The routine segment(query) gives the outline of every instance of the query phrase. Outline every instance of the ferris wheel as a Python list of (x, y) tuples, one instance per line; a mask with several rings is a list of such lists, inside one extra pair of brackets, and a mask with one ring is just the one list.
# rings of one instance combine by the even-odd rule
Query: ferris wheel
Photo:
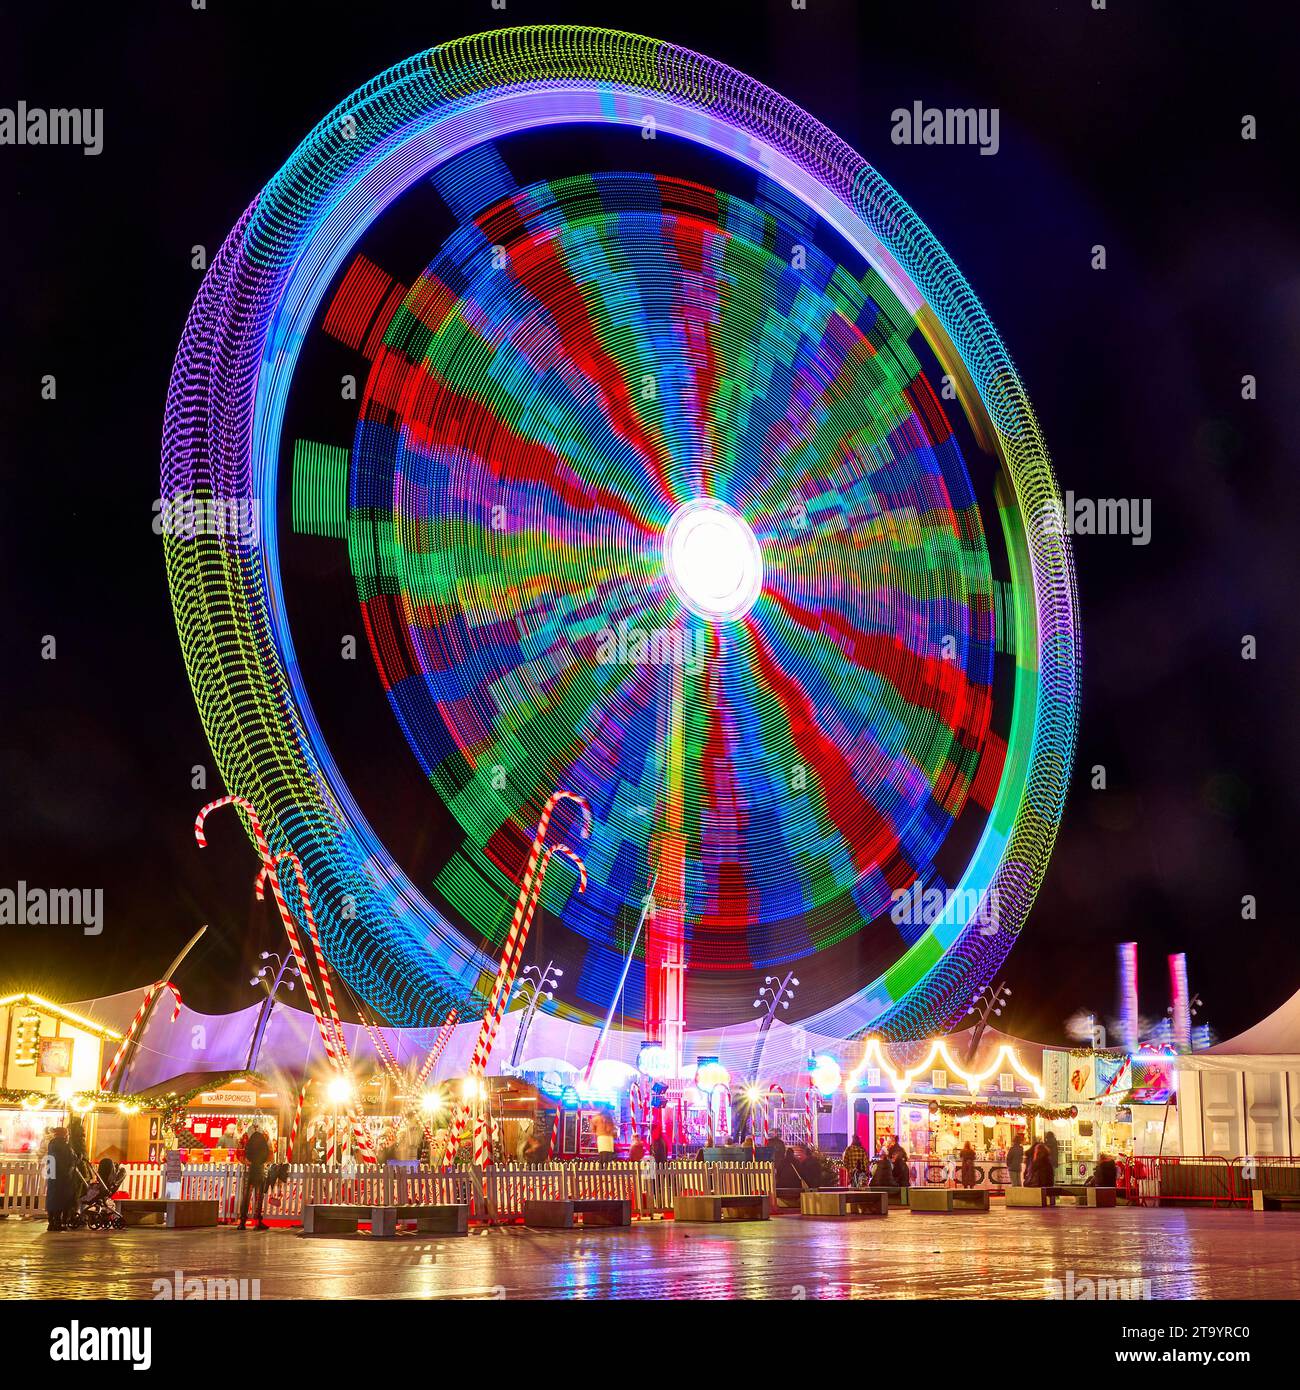
[[(624, 1007), (679, 1051), (687, 1014), (717, 1025), (747, 1016), (754, 972), (799, 961), (808, 1028), (916, 1037), (964, 1013), (1021, 931), (1054, 844), (1073, 754), (1079, 682), (1078, 605), (1055, 479), (1024, 387), (993, 325), (946, 252), (873, 166), (809, 115), (735, 69), (669, 43), (602, 29), (542, 27), (502, 30), (430, 49), (374, 78), (323, 119), (246, 210), (214, 261), (187, 323), (168, 394), (161, 495), (238, 504), (258, 526), (165, 535), (167, 569), (183, 651), (205, 728), (226, 784), (258, 807), (271, 849), (294, 851), (309, 882), (324, 950), (361, 1000), (396, 1025), (436, 1023), (478, 983), (502, 943), (541, 809), (568, 787), (590, 808), (586, 891), (555, 873), (544, 890), (573, 1017), (603, 1018), (634, 946), (646, 969), (629, 981)], [(380, 774), (389, 759), (422, 787), (439, 836), (414, 835)], [(339, 636), (351, 623), (369, 667), (370, 694), (333, 694)]]

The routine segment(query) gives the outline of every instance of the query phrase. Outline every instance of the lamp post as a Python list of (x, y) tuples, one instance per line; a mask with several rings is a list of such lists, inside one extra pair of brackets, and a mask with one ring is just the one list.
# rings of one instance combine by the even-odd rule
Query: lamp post
[[(1187, 1015), (1186, 1020), (1187, 1044), (1190, 1050), (1192, 1045), (1191, 1040), (1192, 1020), (1197, 1017), (1199, 1008), (1203, 1008), (1203, 1000), (1197, 992), (1189, 997), (1186, 1004)], [(1177, 1049), (1183, 1040), (1179, 1035), (1179, 1008), (1177, 1004), (1172, 1004), (1166, 1008), (1166, 1013), (1170, 1020), (1170, 1035)]]
[(564, 971), (554, 966), (552, 961), (548, 961), (545, 967), (527, 966), (521, 973), (526, 977), (519, 987), (521, 996), (526, 989), (532, 991), (518, 1029), (510, 1062), (511, 1069), (517, 1069), (520, 1063), (526, 1038), (541, 999), (552, 1000)]
[(966, 1054), (967, 1063), (973, 1061), (980, 1041), (991, 1017), (1000, 1015), (1012, 991), (1004, 982), (995, 988), (987, 986), (973, 997), (966, 1016), (979, 1015), (971, 1037)]
[(266, 1028), (275, 1003), (276, 991), (287, 975), (287, 990), (292, 991), (295, 986), (295, 979), (302, 977), (290, 954), (282, 958), (278, 953), (263, 951), (260, 957), (263, 962), (275, 961), (274, 969), (270, 964), (263, 964), (250, 979), (249, 984), (255, 988), (260, 983), (266, 991), (266, 996), (258, 1013), (247, 1059), (246, 1070), (251, 1071), (255, 1070)]
[(775, 976), (766, 976), (764, 984), (759, 988), (752, 1007), (766, 1009), (759, 1028), (749, 1073), (756, 1085), (759, 1079), (761, 1060), (766, 1038), (779, 1009), (788, 1010), (794, 997), (794, 989), (801, 983), (790, 969), (779, 982)]

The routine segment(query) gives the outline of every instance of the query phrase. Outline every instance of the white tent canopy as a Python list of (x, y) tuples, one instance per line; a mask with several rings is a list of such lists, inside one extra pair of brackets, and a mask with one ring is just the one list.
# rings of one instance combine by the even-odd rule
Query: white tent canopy
[(1258, 1023), (1235, 1037), (1206, 1050), (1209, 1055), (1260, 1055), (1283, 1056), (1300, 1054), (1300, 992), (1297, 992), (1277, 1009)]

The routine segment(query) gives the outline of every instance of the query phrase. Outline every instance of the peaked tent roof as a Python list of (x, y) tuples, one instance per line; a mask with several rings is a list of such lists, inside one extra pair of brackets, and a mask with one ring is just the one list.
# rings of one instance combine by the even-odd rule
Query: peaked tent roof
[(1235, 1037), (1206, 1050), (1209, 1055), (1300, 1055), (1300, 992), (1297, 992), (1277, 1009), (1255, 1025)]

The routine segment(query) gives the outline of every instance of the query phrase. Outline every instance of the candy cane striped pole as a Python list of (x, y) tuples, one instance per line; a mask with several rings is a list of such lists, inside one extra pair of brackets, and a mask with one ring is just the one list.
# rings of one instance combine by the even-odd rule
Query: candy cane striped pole
[[(327, 966), (320, 942), (305, 874), (298, 856), (292, 850), (273, 856), (256, 810), (247, 798), (229, 794), (204, 806), (196, 816), (194, 827), (196, 840), (202, 849), (207, 843), (204, 827), (207, 816), (214, 810), (226, 805), (235, 805), (247, 815), (262, 864), (254, 888), (259, 901), (264, 895), (264, 884), (269, 882), (329, 1059), (340, 1074), (347, 1074), (348, 1052)], [(292, 863), (323, 992), (329, 1007), (328, 1017), (320, 1005), (292, 917), (280, 883), (278, 865), (286, 860)], [(375, 1162), (373, 1147), (355, 1106), (350, 1112), (361, 1158), (365, 1161)]]
[(171, 981), (160, 981), (146, 987), (141, 1003), (120, 1045), (103, 1074), (100, 1089), (107, 1090), (116, 1072), (135, 1037), (156, 996), (163, 990), (169, 990), (174, 998), (174, 1006), (170, 1022), (176, 1022), (182, 1006), (181, 993)]
[[(277, 865), (287, 860), (293, 867), (309, 938), (328, 1011), (326, 1016), (321, 1016), (317, 999), (317, 1021), (329, 1054), (329, 1039), (333, 1039), (332, 1060), (339, 1075), (350, 1076), (350, 1058), (342, 1023), (333, 992), (331, 975), (320, 942), (311, 898), (301, 861), (293, 851), (286, 851), (276, 857), (272, 865), (263, 865), (254, 888), (261, 899), (263, 883), (270, 881), (275, 891), (279, 886)], [(373, 1142), (360, 1107), (351, 1101), (347, 1112), (359, 1158), (365, 1163), (378, 1163)], [(302, 972), (305, 966), (291, 914), (287, 912), (282, 893), (277, 893), (277, 901), (282, 907), (282, 916)], [(311, 977), (304, 975), (304, 983)]]
[(490, 1117), (479, 1115), (475, 1122), (473, 1140), (473, 1161), (476, 1166), (485, 1166), (494, 1161), (494, 1147), (492, 1143)]
[(337, 1066), (336, 1047), (331, 1027), (327, 1024), (299, 938), (279, 881), (276, 858), (272, 855), (256, 809), (248, 799), (234, 794), (211, 801), (198, 812), (194, 824), (195, 837), (200, 848), (206, 848), (207, 840), (204, 828), (207, 817), (214, 811), (231, 804), (244, 812), (250, 824), (261, 863), (261, 871), (255, 884), (255, 894), (260, 901), (264, 896), (264, 883), (269, 880), (293, 954), (329, 1060)]
[(814, 1098), (815, 1092), (813, 1087), (809, 1086), (805, 1091), (805, 1116), (807, 1136), (807, 1141), (811, 1147), (815, 1145), (814, 1104)]
[[(559, 801), (567, 799), (578, 805), (584, 814), (582, 837), (589, 838), (591, 831), (591, 811), (586, 800), (568, 791), (558, 791), (547, 801), (540, 818), (521, 885), (520, 894), (504, 946), (495, 981), (481, 1025), (469, 1066), (469, 1079), (476, 1082), (485, 1074), (496, 1035), (515, 980), (551, 856), (558, 852), (572, 861), (579, 872), (579, 892), (585, 892), (587, 875), (585, 865), (579, 856), (566, 845), (546, 846), (545, 839), (552, 811)], [(453, 1152), (468, 1118), (470, 1106), (464, 1101), (456, 1109), (449, 1127), (449, 1153)]]
[[(329, 976), (314, 928), (315, 922), (305, 878), (296, 855), (288, 852), (260, 870), (254, 889), (259, 899), (263, 897), (264, 883), (271, 883), (284, 926), (311, 1004), (328, 1060), (340, 1076), (349, 1076), (349, 1057), (341, 1023), (331, 990), (325, 995), (331, 1010), (327, 1016), (313, 987), (310, 974), (295, 925), (280, 887), (276, 866), (282, 860), (288, 859), (293, 863), (305, 916), (310, 929), (319, 969), (323, 970), (323, 983), (328, 984)], [(361, 1161), (377, 1162), (368, 1131), (363, 1126), (355, 1106), (350, 1106), (348, 1111)]]
[(522, 956), (522, 945), (526, 940), (541, 893), (547, 867), (553, 854), (561, 854), (573, 862), (579, 873), (578, 892), (585, 892), (587, 878), (585, 866), (581, 858), (565, 845), (557, 845), (546, 849), (538, 869), (520, 938), (520, 947), (484, 1019), (470, 1068), (477, 1068), (480, 1076), (485, 1072)]
[(404, 1087), (406, 1079), (399, 1066), (396, 1058), (378, 1026), (372, 1023), (364, 1013), (359, 1013), (361, 1024), (370, 1038), (378, 1059), (389, 1075), (400, 1087)]
[(286, 1145), (286, 1162), (292, 1162), (304, 1107), (309, 1081), (305, 1078), (298, 1094), (294, 1115)]
[(768, 1088), (767, 1097), (767, 1102), (764, 1107), (763, 1118), (763, 1140), (766, 1145), (771, 1133), (770, 1116), (770, 1108), (773, 1096), (779, 1097), (779, 1101), (783, 1106), (785, 1099), (784, 1089), (778, 1083), (771, 1083)]
[[(504, 1011), (504, 1005), (514, 981), (521, 954), (542, 888), (546, 870), (553, 853), (561, 853), (574, 862), (579, 872), (579, 891), (586, 891), (586, 870), (582, 860), (564, 844), (546, 848), (537, 867), (536, 875), (529, 886), (531, 891), (520, 937), (520, 950), (516, 952), (512, 967), (504, 976), (504, 989), (502, 983), (506, 961), (503, 954), (502, 969), (498, 975), (498, 987), (494, 990), (488, 1011), (484, 1017), (469, 1068), (469, 1077), (472, 1083), (478, 1083), (485, 1074), (487, 1066)], [(460, 1108), (451, 1128), (451, 1137), (457, 1143), (467, 1121), (470, 1107), (467, 1100)]]
[(641, 1087), (638, 1079), (634, 1079), (631, 1083), (629, 1089), (629, 1107), (634, 1137), (639, 1137), (641, 1129), (645, 1106)]
[[(286, 851), (277, 856), (273, 864), (263, 866), (255, 883), (255, 893), (260, 901), (263, 897), (263, 885), (270, 880), (297, 958), (302, 950), (296, 945), (297, 937), (292, 918), (280, 889), (277, 867), (280, 862), (290, 862), (294, 870), (305, 921), (324, 997), (328, 1008), (327, 1017), (318, 1018), (318, 1022), (327, 1023), (341, 1064), (346, 1067), (348, 1060), (348, 1051), (332, 987), (332, 981), (320, 942), (309, 892), (301, 862), (293, 851)], [(303, 976), (310, 1000), (314, 994), (308, 982), (311, 976)], [(301, 973), (303, 962), (298, 961)]]
[(455, 1024), (459, 1011), (453, 1007), (448, 1014), (425, 1061), (416, 1077), (416, 1087), (422, 1085), (433, 1069), (454, 1032)]

